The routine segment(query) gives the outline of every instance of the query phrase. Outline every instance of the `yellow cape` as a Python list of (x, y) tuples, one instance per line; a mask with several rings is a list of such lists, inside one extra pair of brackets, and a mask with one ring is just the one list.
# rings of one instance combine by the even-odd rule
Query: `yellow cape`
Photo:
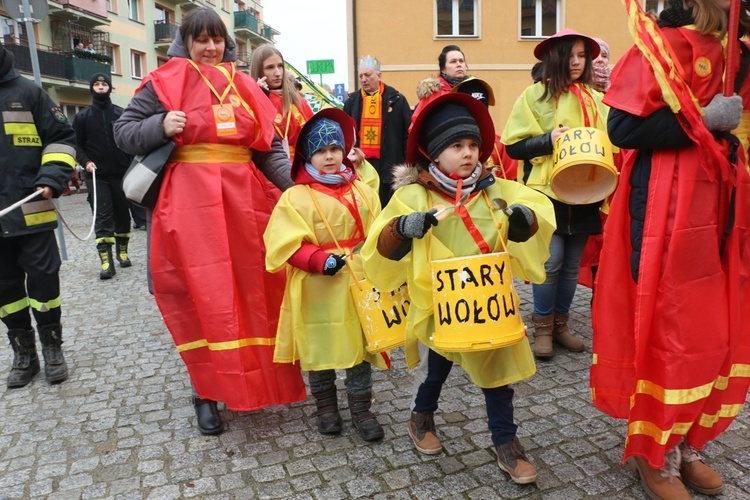
[[(536, 83), (526, 88), (516, 101), (502, 133), (502, 142), (507, 145), (512, 145), (522, 140), (548, 133), (561, 126), (573, 128), (585, 126), (580, 100), (571, 92), (563, 93), (557, 101), (548, 98), (540, 103), (539, 99), (546, 89), (542, 83)], [(558, 199), (550, 186), (550, 182), (553, 166), (553, 154), (529, 159), (530, 163), (534, 166), (528, 179), (526, 185), (546, 194), (552, 198)], [(591, 122), (590, 126), (607, 132), (607, 119), (609, 108), (602, 103), (602, 94), (585, 85), (593, 99), (583, 93), (587, 113)], [(518, 167), (518, 180), (522, 182), (524, 173), (523, 162)], [(619, 148), (613, 147), (614, 153), (618, 152)]]
[[(365, 349), (366, 342), (349, 288), (354, 282), (352, 274), (345, 266), (334, 276), (312, 273), (287, 265), (288, 259), (306, 242), (322, 247), (330, 253), (340, 253), (319, 213), (307, 187), (298, 184), (284, 192), (274, 209), (264, 236), (266, 251), (266, 269), (272, 273), (287, 268), (287, 279), (277, 332), (274, 361), (280, 363), (292, 363), (299, 360), (302, 370), (346, 369), (357, 365), (364, 360), (383, 368), (385, 364), (382, 356), (368, 353)], [(348, 209), (335, 198), (315, 190), (312, 191), (338, 241), (350, 238), (355, 228), (355, 221)], [(381, 207), (377, 193), (358, 179), (353, 188), (365, 232), (369, 229)], [(361, 263), (356, 254), (353, 265), (356, 274), (361, 275)], [(351, 253), (351, 246), (342, 246), (345, 253)]]
[[(448, 359), (460, 364), (478, 386), (485, 388), (499, 387), (528, 377), (535, 373), (535, 365), (527, 339), (510, 347), (470, 353), (445, 352), (434, 348), (430, 340), (434, 328), (432, 294), (433, 290), (430, 261), (455, 257), (481, 254), (479, 248), (459, 217), (452, 214), (443, 220), (423, 238), (412, 240), (412, 250), (400, 261), (392, 261), (380, 255), (376, 246), (378, 238), (386, 224), (393, 218), (417, 211), (428, 211), (435, 203), (446, 203), (439, 195), (416, 183), (399, 189), (374, 223), (361, 253), (366, 276), (380, 289), (393, 290), (406, 281), (412, 302), (409, 308), (405, 351), (407, 364), (411, 369), (419, 363), (418, 340)], [(514, 277), (539, 283), (545, 280), (544, 263), (548, 258), (550, 241), (555, 228), (554, 210), (549, 199), (540, 193), (513, 181), (498, 180), (486, 190), (489, 199), (502, 198), (510, 205), (516, 203), (526, 205), (536, 213), (540, 229), (527, 243), (508, 243)], [(507, 217), (502, 211), (494, 211), (480, 194), (465, 205), (475, 225), (494, 252), (502, 251), (502, 242), (507, 240)], [(493, 213), (501, 225), (499, 232), (492, 217)]]

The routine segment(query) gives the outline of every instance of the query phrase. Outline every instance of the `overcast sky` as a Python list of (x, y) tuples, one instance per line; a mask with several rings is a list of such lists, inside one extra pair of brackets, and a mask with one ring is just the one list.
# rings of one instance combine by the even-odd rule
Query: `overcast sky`
[[(315, 60), (334, 59), (335, 74), (322, 75), (322, 83), (327, 83), (333, 88), (334, 84), (341, 83), (347, 84), (348, 73), (346, 43), (346, 4), (344, 0), (262, 0), (264, 21), (282, 34), (275, 37), (276, 45), (286, 60), (301, 72), (306, 73), (306, 60)], [(315, 83), (320, 83), (320, 75), (312, 75)]]

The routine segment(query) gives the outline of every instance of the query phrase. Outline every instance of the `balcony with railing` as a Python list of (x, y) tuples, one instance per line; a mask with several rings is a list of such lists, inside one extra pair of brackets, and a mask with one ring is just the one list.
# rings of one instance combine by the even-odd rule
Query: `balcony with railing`
[(154, 22), (154, 32), (155, 48), (167, 48), (174, 39), (179, 29), (179, 25), (170, 23), (160, 20)]
[(249, 69), (251, 61), (251, 54), (247, 51), (244, 50), (236, 53), (236, 65), (238, 69)]
[(281, 33), (272, 28), (257, 17), (251, 10), (234, 11), (234, 31), (236, 35), (246, 39), (252, 43), (250, 44), (257, 45), (267, 43), (273, 43), (273, 36)]
[[(84, 84), (88, 87), (89, 80), (94, 73), (103, 73), (111, 77), (111, 65), (103, 62), (74, 56), (72, 52), (65, 52), (57, 51), (47, 46), (38, 46), (36, 51), (38, 55), (40, 74), (44, 77), (67, 80)], [(28, 45), (6, 44), (3, 46), (15, 55), (15, 68), (23, 72), (32, 73), (31, 52)]]
[(107, 0), (49, 0), (48, 3), (50, 17), (57, 17), (75, 22), (82, 25), (93, 27), (104, 24), (108, 25), (111, 21), (108, 17), (107, 4)]

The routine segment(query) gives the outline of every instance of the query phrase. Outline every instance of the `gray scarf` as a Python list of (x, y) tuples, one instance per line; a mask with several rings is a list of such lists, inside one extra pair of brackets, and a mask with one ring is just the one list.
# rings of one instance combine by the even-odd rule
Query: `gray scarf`
[[(455, 196), (458, 185), (458, 181), (449, 177), (436, 166), (432, 163), (429, 164), (428, 170), (442, 188), (447, 192)], [(477, 163), (476, 167), (468, 177), (464, 179), (462, 184), (461, 197), (472, 192), (482, 172), (482, 167), (481, 163)]]
[(349, 182), (354, 174), (346, 165), (342, 163), (339, 172), (332, 174), (322, 173), (307, 161), (305, 164), (305, 168), (307, 172), (313, 179), (322, 184), (333, 185), (345, 183)]

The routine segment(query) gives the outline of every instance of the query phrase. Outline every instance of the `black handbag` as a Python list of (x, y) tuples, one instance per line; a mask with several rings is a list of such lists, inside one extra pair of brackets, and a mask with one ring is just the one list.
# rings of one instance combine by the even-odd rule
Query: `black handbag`
[(135, 156), (131, 164), (123, 177), (123, 190), (127, 198), (131, 201), (146, 208), (151, 208), (155, 206), (164, 173), (163, 169), (170, 155), (175, 147), (175, 143), (171, 140), (146, 154)]

